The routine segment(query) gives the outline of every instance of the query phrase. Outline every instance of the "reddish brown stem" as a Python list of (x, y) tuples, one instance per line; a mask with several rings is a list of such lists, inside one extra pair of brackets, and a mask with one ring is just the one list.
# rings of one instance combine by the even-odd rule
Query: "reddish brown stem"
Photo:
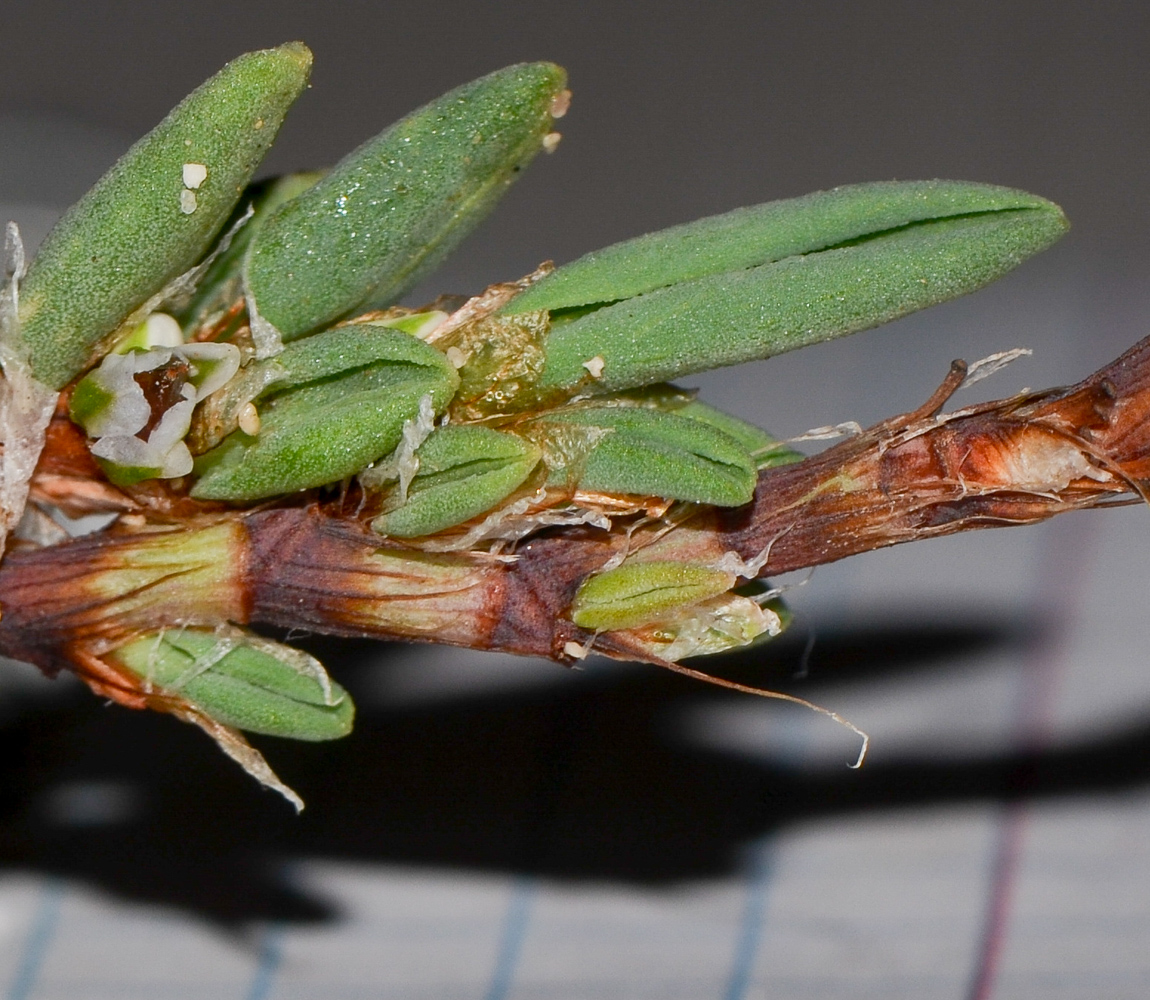
[(889, 420), (805, 462), (764, 473), (750, 507), (716, 514), (715, 528), (721, 544), (746, 556), (774, 542), (764, 573), (778, 573), (825, 563), (879, 547), (971, 529), (1033, 523), (1065, 511), (1101, 505), (1134, 494), (1142, 497), (1150, 471), (1150, 337), (1108, 366), (1071, 388), (1049, 390), (940, 415), (937, 400), (916, 412)]

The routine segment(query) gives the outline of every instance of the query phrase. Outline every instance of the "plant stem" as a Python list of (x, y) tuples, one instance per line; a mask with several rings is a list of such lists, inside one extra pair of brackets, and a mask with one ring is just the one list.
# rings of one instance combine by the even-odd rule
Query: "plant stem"
[[(631, 533), (584, 526), (549, 529), (520, 544), (512, 559), (483, 552), (430, 553), (378, 537), (365, 526), (347, 497), (321, 504), (307, 493), (283, 506), (247, 511), (206, 510), (170, 526), (123, 526), (44, 548), (12, 551), (0, 567), (0, 653), (38, 664), (47, 671), (83, 663), (138, 633), (179, 625), (260, 624), (340, 635), (432, 641), (571, 661), (571, 642), (622, 658), (652, 659), (629, 643), (626, 633), (590, 634), (566, 617), (582, 581), (625, 551), (629, 559), (710, 564), (737, 557), (750, 575), (765, 576), (810, 567), (889, 545), (976, 528), (1033, 523), (1067, 510), (1133, 501), (1150, 477), (1150, 337), (1080, 384), (943, 413), (942, 408), (967, 373), (959, 361), (934, 395), (918, 410), (890, 419), (803, 462), (761, 471), (753, 502), (736, 509), (696, 507), (669, 528), (664, 520), (635, 524)], [(66, 437), (49, 435), (49, 452), (42, 463), (44, 492), (59, 491)]]

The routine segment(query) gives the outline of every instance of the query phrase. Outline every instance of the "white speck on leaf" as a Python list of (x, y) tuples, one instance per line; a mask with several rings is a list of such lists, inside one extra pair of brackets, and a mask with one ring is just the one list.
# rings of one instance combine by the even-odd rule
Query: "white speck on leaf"
[(569, 89), (565, 89), (554, 96), (551, 103), (550, 110), (551, 116), (556, 119), (563, 117), (567, 112), (569, 108), (572, 94)]
[(253, 403), (248, 402), (241, 409), (238, 418), (238, 425), (241, 431), (246, 434), (253, 437), (259, 434), (261, 423), (260, 416), (257, 409)]
[(191, 189), (183, 188), (180, 194), (180, 211), (184, 214), (189, 215), (194, 213), (197, 208), (197, 199), (195, 194)]
[(593, 378), (597, 379), (601, 377), (605, 366), (605, 361), (601, 356), (597, 355), (581, 364), (590, 373)]
[(205, 164), (189, 162), (182, 165), (182, 179), (185, 187), (191, 189), (198, 189), (207, 177), (208, 170)]

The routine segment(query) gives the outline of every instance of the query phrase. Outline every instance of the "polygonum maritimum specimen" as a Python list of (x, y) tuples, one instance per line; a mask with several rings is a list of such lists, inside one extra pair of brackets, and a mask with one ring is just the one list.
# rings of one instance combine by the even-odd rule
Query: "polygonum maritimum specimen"
[[(353, 724), (351, 699), (311, 656), (250, 630), (259, 624), (343, 635), (435, 641), (574, 661), (594, 651), (702, 675), (678, 661), (753, 643), (780, 632), (787, 614), (764, 578), (898, 542), (987, 525), (1030, 523), (1066, 509), (1122, 502), (1145, 491), (1150, 346), (1143, 344), (1080, 385), (944, 413), (951, 392), (978, 372), (958, 362), (930, 401), (807, 459), (758, 429), (703, 403), (672, 380), (856, 332), (983, 286), (1058, 239), (1067, 225), (1057, 206), (1019, 190), (955, 181), (865, 183), (745, 208), (634, 239), (461, 300), (446, 297), (419, 309), (397, 305), (483, 218), (525, 165), (559, 141), (553, 126), (570, 102), (563, 70), (549, 63), (512, 65), (452, 91), (394, 124), (329, 170), (250, 182), (311, 67), (307, 48), (297, 42), (237, 58), (183, 101), (59, 221), (27, 268), (15, 226), (9, 226), (0, 322), (1, 511), (8, 549), (0, 569), (0, 652), (52, 671), (74, 669), (94, 691), (130, 707), (162, 709), (201, 726), (252, 773), (297, 803), (239, 731), (317, 740), (341, 737)], [(112, 516), (103, 529), (71, 539), (57, 523), (96, 512)]]

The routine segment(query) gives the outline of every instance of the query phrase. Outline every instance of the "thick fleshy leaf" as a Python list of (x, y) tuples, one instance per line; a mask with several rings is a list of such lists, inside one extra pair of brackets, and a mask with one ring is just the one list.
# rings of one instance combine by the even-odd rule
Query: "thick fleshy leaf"
[(444, 355), (406, 333), (361, 324), (333, 330), (288, 347), (274, 362), (285, 374), (259, 397), (259, 431), (255, 436), (238, 429), (196, 462), (198, 478), (191, 495), (206, 499), (248, 501), (336, 482), (359, 472), (397, 447), (406, 422), (419, 416), (422, 398), (429, 397), (433, 413), (443, 412), (458, 384), (458, 376)]
[(312, 186), (324, 175), (324, 171), (309, 171), (274, 177), (248, 186), (243, 193), (232, 217), (224, 228), (220, 243), (230, 235), (226, 248), (219, 247), (212, 251), (217, 253), (210, 267), (198, 283), (194, 294), (176, 315), (184, 328), (191, 331), (233, 306), (243, 298), (243, 269), (248, 250), (255, 235), (276, 209)]
[(565, 85), (565, 71), (549, 62), (510, 66), (451, 91), (396, 123), (349, 155), (313, 188), (283, 206), (254, 237), (246, 273), (250, 304), (289, 341), (356, 310), (390, 303), (414, 285), (479, 223), (522, 169), (540, 150), (553, 122), (552, 109)]
[(114, 651), (108, 658), (131, 671), (157, 691), (185, 700), (218, 723), (253, 732), (309, 741), (331, 740), (345, 736), (351, 731), (355, 706), (346, 691), (328, 678), (321, 665), (307, 654), (234, 628), (216, 632), (193, 629), (173, 629), (140, 638)]
[(659, 409), (630, 406), (577, 406), (544, 415), (533, 426), (545, 437), (570, 427), (598, 430), (584, 455), (575, 457), (568, 467), (557, 466), (553, 458), (551, 480), (557, 484), (573, 480), (580, 488), (597, 492), (637, 494), (725, 506), (738, 506), (751, 500), (757, 476), (755, 462), (737, 440), (711, 425)]
[(59, 389), (91, 363), (96, 346), (138, 307), (201, 259), (235, 205), (240, 193), (274, 139), (287, 110), (306, 85), (312, 54), (302, 43), (290, 43), (274, 49), (249, 53), (231, 62), (178, 105), (154, 130), (137, 142), (87, 194), (68, 211), (44, 241), (22, 284), (19, 313), (25, 350), (36, 378)]
[(431, 534), (464, 522), (491, 509), (523, 483), (540, 459), (540, 449), (516, 435), (480, 426), (449, 426), (434, 431), (418, 449), (418, 471), (410, 483), (405, 503), (373, 519), (372, 528), (378, 532), (396, 537), (415, 537)]
[(628, 240), (592, 252), (553, 271), (502, 310), (509, 314), (541, 309), (552, 311), (599, 306), (675, 284), (822, 250), (917, 223), (965, 215), (1017, 210), (1058, 211), (1051, 203), (1020, 190), (961, 181), (931, 180), (861, 183), (737, 209)]
[(746, 269), (701, 277), (609, 305), (552, 328), (546, 346), (547, 362), (537, 388), (542, 394), (584, 392), (599, 394), (682, 377), (688, 374), (767, 357), (873, 327), (984, 286), (1056, 240), (1065, 231), (1065, 220), (1055, 205), (995, 211), (916, 223), (849, 244)]

